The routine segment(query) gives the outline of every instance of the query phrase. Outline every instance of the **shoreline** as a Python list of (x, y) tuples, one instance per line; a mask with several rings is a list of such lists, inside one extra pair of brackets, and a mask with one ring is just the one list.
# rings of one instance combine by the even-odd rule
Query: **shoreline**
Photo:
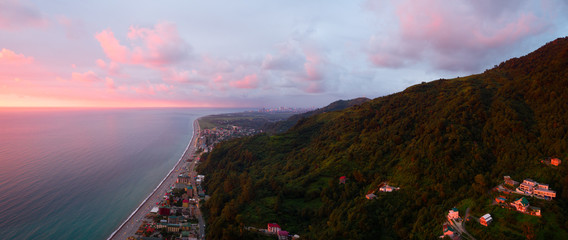
[[(196, 151), (195, 144), (197, 140), (200, 129), (198, 119), (201, 117), (194, 119), (193, 126), (193, 133), (189, 142), (185, 150), (178, 161), (168, 173), (156, 187), (138, 206), (115, 231), (106, 239), (110, 240), (120, 235), (118, 234), (121, 230), (128, 231), (123, 229), (125, 226), (134, 224), (134, 216), (141, 213), (142, 208), (148, 208), (152, 206), (148, 206), (150, 198), (155, 198), (158, 191), (166, 185), (170, 185), (174, 183), (165, 183), (170, 179), (174, 179), (176, 178), (171, 178), (173, 173), (178, 171), (185, 161)], [(137, 223), (141, 219), (136, 219)], [(148, 213), (144, 213), (143, 216), (144, 216)]]

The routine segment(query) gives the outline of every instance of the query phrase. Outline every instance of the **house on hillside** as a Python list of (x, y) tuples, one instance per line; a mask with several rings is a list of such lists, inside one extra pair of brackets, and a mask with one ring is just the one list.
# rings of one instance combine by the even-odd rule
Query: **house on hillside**
[(528, 209), (530, 205), (529, 201), (524, 197), (522, 197), (514, 201), (511, 205), (513, 207), (518, 211), (523, 213), (527, 213)]
[(448, 220), (451, 221), (452, 219), (456, 219), (460, 218), (459, 214), (459, 210), (455, 207), (451, 209), (450, 209), (447, 216)]
[(525, 179), (519, 186), (517, 189), (518, 192), (519, 190), (523, 193), (532, 194), (534, 187), (539, 184), (535, 181), (531, 179)]
[(367, 194), (366, 197), (367, 199), (372, 200), (370, 199), (375, 199), (377, 196), (373, 193), (369, 193), (371, 194)]
[(339, 183), (341, 184), (345, 184), (346, 182), (346, 176), (341, 176), (339, 179)]
[(513, 187), (517, 185), (519, 183), (515, 181), (509, 176), (504, 176), (504, 182), (505, 184), (510, 186)]
[(556, 193), (555, 191), (551, 190), (547, 184), (540, 184), (537, 182), (531, 179), (525, 179), (519, 186), (516, 190), (519, 193), (531, 196), (534, 196), (543, 199), (550, 200), (556, 197)]
[(540, 217), (541, 215), (541, 209), (537, 207), (531, 206), (531, 215), (538, 216)]
[(493, 220), (490, 214), (489, 213), (484, 215), (480, 218), (480, 220), (479, 221), (481, 225), (488, 226)]
[(382, 182), (380, 186), (379, 184), (379, 191), (382, 192), (391, 192), (401, 189), (398, 187), (391, 186), (386, 182), (383, 183)]
[(279, 225), (275, 223), (268, 223), (267, 230), (267, 232), (275, 234), (279, 233), (277, 232), (282, 230), (281, 229)]
[(445, 223), (443, 225), (443, 232), (444, 236), (448, 236), (451, 239), (459, 239), (459, 237), (458, 232), (453, 229), (449, 224)]
[(506, 199), (507, 201), (506, 197), (502, 196), (498, 196), (500, 197), (495, 198), (495, 201), (498, 203), (506, 203)]
[(561, 160), (557, 158), (552, 158), (551, 161), (551, 165), (558, 166), (561, 164)]

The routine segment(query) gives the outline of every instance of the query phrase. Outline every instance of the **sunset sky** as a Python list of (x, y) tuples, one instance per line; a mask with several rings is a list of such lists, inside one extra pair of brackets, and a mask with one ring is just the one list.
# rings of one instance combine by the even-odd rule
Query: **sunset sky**
[(67, 0), (0, 0), (0, 107), (8, 106), (143, 107), (181, 106), (186, 107), (320, 107), (338, 99), (347, 99), (364, 96), (373, 98), (400, 91), (411, 85), (425, 81), (462, 76), (481, 72), (507, 59), (524, 55), (550, 41), (568, 34), (568, 4), (563, 0), (493, 0), (449, 1), (445, 0), (311, 1), (266, 1), (120, 0), (75, 1)]

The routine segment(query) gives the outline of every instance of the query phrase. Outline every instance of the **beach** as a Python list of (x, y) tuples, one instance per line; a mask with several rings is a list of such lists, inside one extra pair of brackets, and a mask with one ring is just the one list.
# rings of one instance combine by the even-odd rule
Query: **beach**
[[(145, 217), (156, 204), (156, 203), (160, 201), (172, 185), (176, 182), (177, 176), (188, 164), (189, 166), (188, 172), (195, 173), (196, 159), (192, 157), (196, 150), (196, 143), (199, 136), (200, 127), (197, 118), (193, 124), (193, 135), (184, 153), (174, 167), (166, 176), (154, 190), (139, 206), (108, 238), (108, 240), (117, 239), (126, 239), (131, 236), (135, 236), (135, 234)], [(200, 237), (203, 237), (204, 222), (198, 209), (197, 212), (200, 228)], [(187, 160), (191, 160), (191, 163), (187, 164)]]

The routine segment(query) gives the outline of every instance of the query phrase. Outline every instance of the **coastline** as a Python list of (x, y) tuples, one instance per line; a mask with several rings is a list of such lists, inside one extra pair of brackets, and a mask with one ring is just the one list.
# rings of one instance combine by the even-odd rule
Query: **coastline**
[(106, 240), (119, 239), (124, 239), (130, 236), (133, 236), (136, 231), (138, 226), (136, 223), (140, 222), (154, 205), (152, 205), (153, 201), (148, 201), (151, 199), (161, 198), (164, 194), (168, 186), (172, 185), (176, 179), (173, 174), (183, 168), (185, 161), (189, 159), (191, 155), (195, 153), (196, 149), (195, 143), (197, 140), (200, 130), (198, 118), (193, 121), (193, 134), (184, 152), (178, 161), (174, 166), (156, 187), (126, 219)]

